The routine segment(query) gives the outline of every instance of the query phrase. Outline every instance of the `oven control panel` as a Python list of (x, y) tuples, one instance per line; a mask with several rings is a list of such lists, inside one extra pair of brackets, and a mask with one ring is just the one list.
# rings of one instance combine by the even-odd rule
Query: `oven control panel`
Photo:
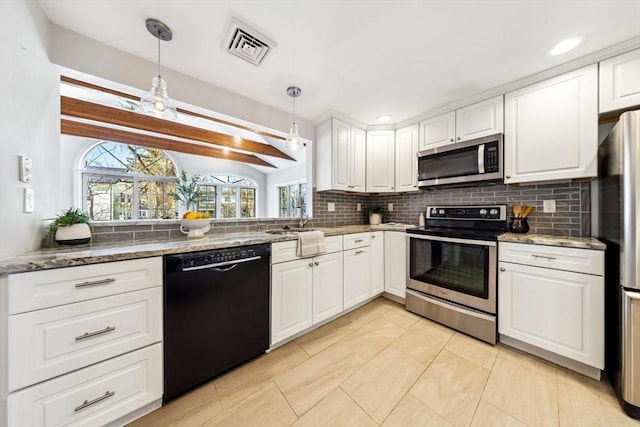
[(450, 219), (473, 220), (506, 220), (506, 205), (492, 205), (490, 206), (431, 206), (427, 207), (427, 218), (432, 219)]

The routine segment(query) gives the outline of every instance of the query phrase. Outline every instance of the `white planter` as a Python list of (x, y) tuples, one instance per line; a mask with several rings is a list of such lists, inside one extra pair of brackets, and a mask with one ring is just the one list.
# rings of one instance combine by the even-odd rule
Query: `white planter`
[(89, 225), (84, 223), (80, 223), (65, 227), (59, 226), (55, 234), (55, 239), (57, 243), (64, 245), (74, 245), (90, 243), (91, 237), (91, 231)]
[(373, 213), (371, 213), (369, 217), (369, 221), (370, 225), (377, 225), (381, 224), (382, 218), (381, 214)]

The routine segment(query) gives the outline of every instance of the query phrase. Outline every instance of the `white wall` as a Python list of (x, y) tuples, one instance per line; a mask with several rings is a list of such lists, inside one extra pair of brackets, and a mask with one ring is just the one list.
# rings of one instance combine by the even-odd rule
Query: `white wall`
[[(38, 247), (40, 242), (43, 219), (53, 217), (63, 206), (58, 202), (59, 150), (59, 75), (48, 59), (48, 42), (51, 38), (51, 29), (37, 2), (25, 0), (0, 1), (0, 67), (2, 74), (0, 81), (1, 104), (0, 109), (0, 259), (28, 251)], [(28, 184), (18, 181), (18, 155), (27, 155), (33, 159), (33, 181)], [(35, 189), (35, 213), (22, 213), (23, 188)]]

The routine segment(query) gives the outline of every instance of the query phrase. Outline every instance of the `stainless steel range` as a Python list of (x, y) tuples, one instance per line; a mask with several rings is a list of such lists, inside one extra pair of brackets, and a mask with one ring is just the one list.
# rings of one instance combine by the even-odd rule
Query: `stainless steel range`
[(485, 206), (431, 206), (427, 208), (425, 226), (406, 230), (408, 251), (406, 309), (492, 344), (496, 344), (497, 330), (497, 306), (496, 302), (497, 274), (497, 236), (507, 230), (506, 205)]

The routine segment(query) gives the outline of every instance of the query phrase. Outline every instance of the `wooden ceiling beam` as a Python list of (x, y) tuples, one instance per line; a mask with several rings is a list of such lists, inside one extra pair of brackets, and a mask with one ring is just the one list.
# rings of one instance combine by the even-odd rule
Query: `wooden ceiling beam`
[[(181, 108), (177, 108), (178, 112), (183, 114), (208, 120), (225, 125), (231, 126), (236, 128), (245, 130), (264, 136), (278, 140), (285, 141), (284, 137), (260, 130), (238, 124), (210, 116)], [(140, 101), (140, 98), (130, 94), (83, 81), (66, 76), (61, 76), (61, 81), (73, 85), (83, 87), (118, 96), (124, 98), (136, 101)]]
[(61, 96), (61, 114), (136, 129), (207, 143), (228, 147), (232, 149), (247, 151), (254, 153), (296, 161), (296, 160), (269, 144), (264, 144), (209, 130), (119, 109), (69, 97)]
[(61, 121), (61, 133), (67, 135), (93, 138), (118, 142), (184, 153), (210, 157), (274, 168), (275, 166), (251, 154), (242, 153), (211, 147), (202, 146), (168, 138), (137, 133), (120, 129), (115, 129), (93, 124), (63, 119)]

